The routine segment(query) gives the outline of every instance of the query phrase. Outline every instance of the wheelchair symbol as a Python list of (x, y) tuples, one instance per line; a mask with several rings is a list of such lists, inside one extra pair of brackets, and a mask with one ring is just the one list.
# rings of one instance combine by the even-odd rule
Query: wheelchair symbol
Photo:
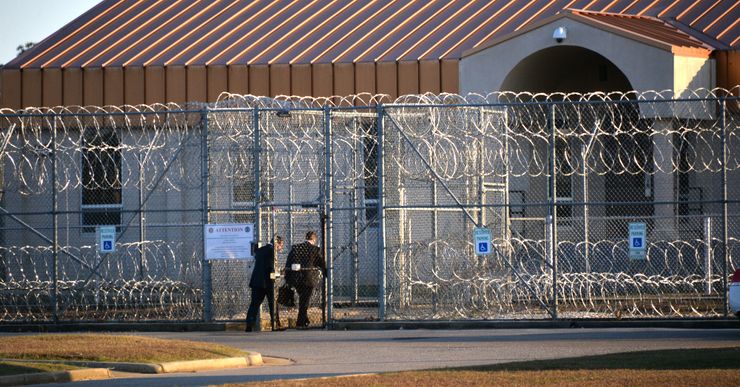
[(103, 244), (103, 250), (108, 251), (108, 250), (112, 250), (112, 241), (104, 241)]
[(642, 238), (634, 238), (633, 241), (633, 247), (638, 248), (639, 248), (643, 246), (643, 242)]
[(486, 242), (480, 242), (478, 245), (478, 251), (482, 253), (488, 252), (488, 243)]

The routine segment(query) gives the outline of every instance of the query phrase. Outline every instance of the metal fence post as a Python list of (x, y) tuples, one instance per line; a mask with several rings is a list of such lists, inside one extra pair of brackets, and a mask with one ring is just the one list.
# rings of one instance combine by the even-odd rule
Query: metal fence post
[(255, 222), (254, 229), (256, 242), (258, 248), (261, 240), (261, 179), (260, 160), (261, 144), (260, 121), (260, 113), (259, 108), (253, 108), (253, 132), (254, 140), (253, 154), (254, 176), (254, 202)]
[[(252, 113), (253, 115), (253, 154), (254, 176), (254, 212), (255, 216), (254, 231), (254, 235), (256, 247), (259, 247), (262, 240), (261, 214), (261, 171), (260, 167), (261, 145), (260, 118), (260, 113), (259, 108), (254, 108)], [(261, 327), (262, 315), (260, 306), (257, 310), (256, 320), (258, 324), (254, 327), (256, 331), (262, 331)]]
[(331, 324), (333, 313), (333, 273), (332, 238), (333, 228), (332, 215), (333, 201), (333, 179), (332, 158), (333, 160), (331, 113), (329, 106), (324, 106), (325, 161), (325, 208), (324, 212), (325, 216), (325, 225), (326, 229), (324, 250), (326, 259), (327, 308), (326, 313), (328, 324)]
[[(485, 147), (485, 137), (483, 129), (480, 129), (478, 139), (479, 143), (478, 150), (478, 192), (479, 209), (478, 223), (477, 227), (483, 228), (486, 224), (485, 213), (485, 198), (486, 194), (485, 189), (485, 179), (483, 172), (485, 169), (485, 161), (484, 157)], [(479, 128), (483, 128), (483, 119), (482, 108), (476, 109), (477, 117), (477, 121)]]
[(554, 104), (548, 104), (548, 118), (547, 120), (549, 128), (549, 171), (550, 175), (549, 188), (550, 194), (548, 210), (548, 216), (550, 223), (549, 227), (551, 236), (550, 241), (551, 245), (552, 273), (552, 297), (553, 319), (558, 319), (558, 304), (557, 281), (558, 270), (557, 231), (557, 211), (556, 172), (556, 162), (555, 145), (556, 135)]
[(145, 248), (144, 241), (146, 237), (145, 234), (145, 217), (144, 212), (145, 200), (144, 189), (145, 185), (144, 174), (144, 158), (141, 152), (138, 156), (139, 164), (139, 220), (139, 239), (140, 245), (138, 268), (138, 276), (139, 280), (143, 280), (143, 263), (145, 260)]
[(252, 111), (252, 125), (254, 133), (254, 144), (252, 157), (254, 158), (254, 215), (255, 219), (254, 224), (254, 234), (258, 248), (262, 240), (262, 208), (260, 204), (262, 196), (262, 187), (260, 179), (261, 175), (260, 164), (260, 154), (262, 151), (260, 132), (260, 113), (259, 108), (255, 108)]
[(720, 97), (720, 132), (722, 151), (722, 171), (721, 175), (722, 195), (722, 226), (723, 232), (722, 286), (724, 316), (727, 317), (729, 313), (729, 308), (727, 296), (728, 288), (727, 280), (728, 278), (728, 265), (729, 257), (728, 246), (729, 234), (728, 230), (729, 226), (728, 209), (727, 171), (728, 156), (726, 142), (726, 123), (725, 119), (726, 105), (725, 99)]
[(582, 178), (583, 218), (584, 255), (585, 261), (585, 272), (589, 273), (591, 272), (590, 257), (590, 250), (589, 243), (590, 245), (589, 228), (589, 197), (588, 174), (587, 160), (588, 156), (588, 148), (584, 145), (581, 146), (582, 162)]
[(704, 218), (704, 222), (705, 250), (705, 264), (704, 268), (705, 272), (705, 279), (706, 283), (705, 287), (705, 291), (707, 295), (711, 295), (712, 291), (712, 250), (712, 234), (711, 217), (708, 216)]
[(386, 271), (385, 218), (384, 206), (385, 208), (385, 201), (383, 185), (385, 175), (384, 170), (384, 144), (383, 121), (385, 112), (383, 106), (380, 104), (376, 106), (377, 114), (376, 127), (377, 125), (377, 164), (378, 195), (377, 204), (378, 230), (378, 320), (385, 321)]
[(210, 263), (206, 258), (205, 236), (204, 232), (205, 226), (209, 221), (209, 157), (208, 134), (208, 107), (201, 114), (201, 197), (202, 223), (201, 227), (202, 243), (202, 272), (203, 294), (203, 318), (206, 323), (212, 321), (212, 303), (211, 268)]
[(58, 264), (59, 246), (58, 223), (58, 198), (56, 168), (57, 170), (57, 124), (56, 116), (52, 114), (52, 145), (51, 160), (52, 164), (51, 171), (52, 199), (53, 245), (53, 263), (51, 304), (52, 314), (52, 318), (55, 323), (59, 322), (58, 311)]

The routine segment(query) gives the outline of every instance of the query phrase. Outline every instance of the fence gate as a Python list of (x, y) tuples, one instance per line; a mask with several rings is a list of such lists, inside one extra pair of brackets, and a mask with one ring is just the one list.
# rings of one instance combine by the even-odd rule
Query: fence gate
[[(505, 134), (507, 122), (507, 109), (495, 106), (418, 106), (419, 100), (407, 105), (402, 104), (386, 106), (383, 125), (386, 263), (387, 280), (386, 295), (386, 317), (392, 319), (478, 319), (545, 318), (551, 315), (546, 294), (547, 281), (535, 281), (531, 272), (549, 274), (543, 244), (532, 244), (514, 250), (512, 243), (518, 240), (509, 209), (509, 139)], [(477, 226), (491, 229), (493, 245), (491, 255), (475, 255), (472, 239), (473, 231)]]
[[(260, 245), (270, 243), (277, 234), (285, 240), (286, 250), (276, 255), (276, 270), (284, 272), (287, 255), (292, 245), (303, 242), (307, 231), (313, 231), (323, 238), (325, 170), (326, 165), (324, 113), (322, 109), (314, 110), (240, 109), (211, 111), (208, 115), (209, 137), (209, 223), (254, 223)], [(210, 263), (212, 298), (212, 319), (217, 320), (244, 320), (250, 299), (249, 280), (252, 267), (246, 263), (235, 261), (215, 261)], [(321, 287), (314, 290), (309, 309), (310, 326), (320, 327), (325, 325), (325, 290)], [(280, 307), (276, 314), (279, 318), (278, 325), (284, 328), (295, 323), (298, 302), (295, 307), (288, 308)], [(277, 287), (284, 282), (283, 278), (276, 280)], [(262, 313), (268, 316), (265, 302)]]
[[(286, 260), (292, 246), (303, 243), (308, 232), (313, 230), (319, 237), (319, 245), (323, 248), (324, 232), (323, 223), (325, 208), (325, 172), (326, 164), (324, 111), (320, 109), (264, 110), (259, 112), (260, 132), (260, 165), (259, 211), (261, 243), (267, 243), (278, 234), (285, 240), (285, 250), (276, 256), (276, 267), (284, 276), (276, 281), (276, 288), (285, 282)], [(319, 270), (315, 270), (320, 278), (318, 287), (312, 289), (308, 311), (309, 327), (322, 327), (326, 324), (325, 306), (326, 302), (323, 273)], [(297, 321), (299, 301), (295, 297), (295, 306), (288, 307), (277, 305), (277, 325), (282, 328), (294, 327)], [(308, 294), (309, 289), (304, 286), (295, 290)], [(304, 267), (300, 271), (306, 276), (308, 269)]]

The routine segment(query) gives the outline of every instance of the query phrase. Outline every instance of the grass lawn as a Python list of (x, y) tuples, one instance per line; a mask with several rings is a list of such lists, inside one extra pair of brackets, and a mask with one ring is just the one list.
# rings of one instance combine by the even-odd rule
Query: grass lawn
[(32, 373), (61, 371), (79, 369), (78, 367), (62, 364), (31, 363), (20, 362), (0, 361), (0, 376), (6, 376), (11, 375)]
[(391, 386), (395, 387), (414, 386), (479, 386), (502, 385), (527, 386), (532, 385), (579, 386), (682, 386), (686, 385), (719, 386), (740, 385), (740, 348), (720, 348), (716, 349), (687, 349), (638, 352), (549, 360), (509, 363), (485, 366), (417, 371), (296, 381), (281, 381), (247, 384), (251, 386), (325, 386), (329, 387), (350, 386)]
[(199, 342), (180, 340), (169, 340), (127, 335), (93, 334), (42, 334), (38, 335), (10, 336), (3, 337), (0, 341), (0, 358), (13, 359), (36, 360), (104, 361), (153, 363), (186, 360), (213, 359), (217, 358), (247, 356), (247, 352), (228, 346)]

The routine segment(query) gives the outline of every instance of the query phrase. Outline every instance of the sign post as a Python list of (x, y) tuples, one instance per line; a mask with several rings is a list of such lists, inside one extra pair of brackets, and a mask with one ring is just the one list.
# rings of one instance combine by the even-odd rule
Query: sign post
[(491, 253), (492, 249), (491, 237), (491, 233), (490, 229), (486, 228), (474, 228), (474, 239), (475, 253), (478, 255), (487, 255)]
[(206, 224), (204, 227), (204, 235), (206, 251), (205, 260), (231, 259), (253, 260), (252, 244), (254, 240), (254, 224)]
[[(97, 247), (95, 267), (98, 268), (102, 261), (101, 254), (106, 254), (115, 253), (116, 249), (116, 226), (112, 225), (107, 226), (99, 226), (96, 228), (97, 240)], [(94, 296), (96, 305), (100, 304), (101, 284), (101, 280), (98, 278), (95, 282), (96, 286), (96, 291)]]
[(629, 234), (628, 238), (629, 248), (629, 259), (634, 260), (646, 260), (646, 223), (629, 223)]

